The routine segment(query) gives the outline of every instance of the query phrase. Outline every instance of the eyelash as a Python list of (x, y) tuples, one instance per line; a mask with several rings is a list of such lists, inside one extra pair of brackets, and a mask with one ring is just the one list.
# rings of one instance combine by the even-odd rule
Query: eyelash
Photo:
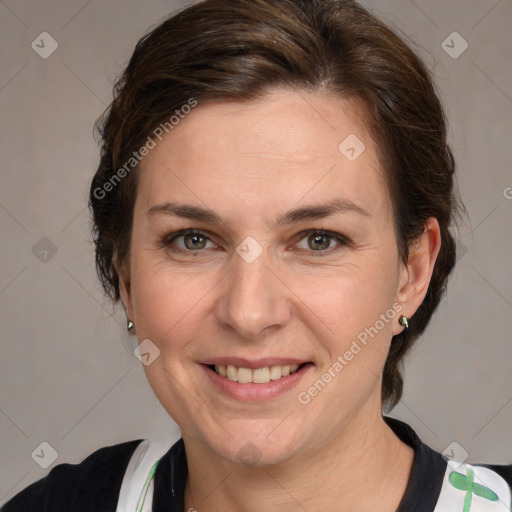
[[(212, 241), (203, 231), (196, 229), (184, 229), (173, 233), (172, 233), (161, 238), (160, 243), (160, 247), (170, 247), (173, 242), (178, 238), (191, 234), (198, 235), (205, 238), (208, 241)], [(311, 229), (298, 233), (297, 237), (301, 236), (298, 240), (299, 242), (311, 234), (317, 234), (325, 236), (335, 240), (341, 244), (341, 246), (345, 246), (349, 244), (349, 240), (345, 237), (337, 233), (319, 229)], [(170, 251), (183, 254), (197, 254), (205, 250), (204, 249), (192, 250), (185, 250), (176, 248), (172, 248)], [(321, 251), (308, 251), (319, 257), (325, 256), (333, 252), (337, 248), (331, 248)]]

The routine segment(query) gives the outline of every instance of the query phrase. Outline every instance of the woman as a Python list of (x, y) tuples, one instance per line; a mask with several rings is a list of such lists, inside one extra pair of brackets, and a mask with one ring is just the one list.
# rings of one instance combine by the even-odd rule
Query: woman
[(102, 139), (101, 162), (91, 184), (90, 203), (93, 216), (97, 269), (106, 292), (126, 309), (128, 331), (139, 339), (138, 354), (155, 395), (179, 426), (183, 438), (173, 445), (139, 440), (100, 449), (76, 466), (60, 465), (12, 499), (2, 510), (119, 510), (187, 511), (252, 510), (506, 511), (511, 507), (512, 466), (485, 466), (447, 459), (424, 444), (407, 424), (381, 414), (397, 405), (402, 393), (401, 363), (416, 339), (424, 331), (438, 305), (455, 262), (455, 244), (448, 228), (462, 207), (453, 190), (454, 161), (447, 143), (444, 113), (424, 65), (396, 35), (355, 2), (339, 0), (205, 0), (164, 21), (138, 43), (129, 64), (115, 88), (115, 98), (100, 124)]

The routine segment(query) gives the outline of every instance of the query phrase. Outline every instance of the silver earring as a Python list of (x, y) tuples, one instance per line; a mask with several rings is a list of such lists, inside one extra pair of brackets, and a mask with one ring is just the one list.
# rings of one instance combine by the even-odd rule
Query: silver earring
[(129, 319), (127, 319), (127, 331), (129, 332), (133, 330), (135, 326), (133, 322)]
[(405, 315), (401, 315), (403, 316), (400, 316), (399, 321), (400, 325), (401, 325), (406, 329), (408, 329), (409, 325), (409, 320)]

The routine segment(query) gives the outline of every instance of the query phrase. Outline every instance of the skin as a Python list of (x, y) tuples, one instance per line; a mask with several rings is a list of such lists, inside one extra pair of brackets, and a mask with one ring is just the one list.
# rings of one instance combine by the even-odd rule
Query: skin
[[(414, 453), (383, 421), (381, 409), (381, 374), (393, 335), (401, 332), (399, 313), (411, 318), (425, 297), (440, 245), (439, 224), (432, 217), (405, 265), (399, 259), (393, 225), (392, 206), (375, 145), (367, 129), (361, 104), (320, 93), (273, 90), (259, 101), (200, 104), (155, 147), (141, 163), (129, 260), (120, 268), (122, 298), (129, 317), (134, 321), (139, 342), (148, 338), (160, 349), (160, 356), (144, 369), (155, 395), (180, 428), (185, 443), (189, 470), (184, 510), (232, 511), (396, 510), (406, 488)], [(269, 357), (297, 357), (315, 364), (295, 388), (273, 399), (257, 403), (242, 402), (218, 392), (198, 363), (214, 356)], [(371, 326), (395, 304), (402, 308), (307, 406), (297, 401), (298, 392), (305, 391), (347, 351), (359, 333)], [(302, 205), (324, 204), (340, 196), (362, 207), (369, 215), (348, 212), (277, 228), (274, 221), (284, 212)], [(171, 200), (211, 208), (226, 221), (218, 225), (162, 214), (148, 215), (148, 208)], [(350, 133), (365, 143), (367, 149), (352, 163), (337, 148)], [(237, 254), (236, 247), (250, 235), (264, 251), (250, 264)], [(165, 246), (160, 239), (183, 228), (201, 229), (209, 240), (182, 237)], [(302, 231), (322, 228), (348, 237), (347, 245), (328, 238), (317, 242)], [(249, 441), (257, 448), (258, 460), (254, 465), (243, 465), (238, 454)], [(173, 252), (172, 247), (190, 251), (188, 255)], [(328, 255), (316, 256), (323, 248)]]

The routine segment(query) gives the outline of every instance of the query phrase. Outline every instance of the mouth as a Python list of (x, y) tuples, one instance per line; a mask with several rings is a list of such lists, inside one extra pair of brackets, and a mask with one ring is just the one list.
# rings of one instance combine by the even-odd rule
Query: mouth
[(237, 367), (233, 365), (213, 364), (206, 364), (207, 367), (221, 377), (227, 380), (243, 384), (265, 384), (272, 381), (276, 381), (300, 371), (304, 366), (312, 365), (311, 361), (299, 364), (262, 366), (258, 368)]
[[(302, 362), (298, 360), (283, 359), (279, 360), (273, 358), (254, 361), (229, 357), (204, 362), (200, 364), (209, 380), (213, 384), (213, 388), (223, 395), (235, 400), (248, 403), (263, 402), (274, 399), (290, 391), (297, 386), (315, 366), (312, 362)], [(227, 364), (236, 362), (242, 366)]]
[(244, 402), (260, 402), (273, 399), (292, 390), (314, 369), (315, 365), (312, 361), (297, 358), (268, 356), (255, 359), (232, 355), (228, 356), (218, 356), (201, 361), (199, 365), (203, 370), (210, 382), (214, 385), (213, 389), (220, 391), (222, 395)]

